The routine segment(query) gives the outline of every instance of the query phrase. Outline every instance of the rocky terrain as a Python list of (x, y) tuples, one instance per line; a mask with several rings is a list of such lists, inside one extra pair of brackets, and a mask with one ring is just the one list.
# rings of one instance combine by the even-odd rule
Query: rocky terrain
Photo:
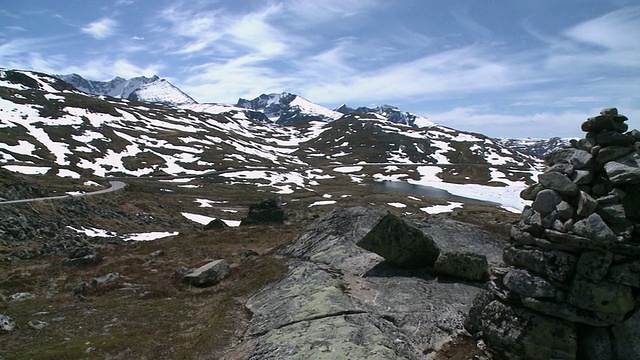
[[(0, 359), (156, 358), (161, 359), (365, 358), (396, 359), (569, 358), (586, 354), (625, 356), (637, 353), (625, 340), (634, 337), (637, 291), (634, 251), (638, 241), (637, 132), (627, 132), (623, 117), (611, 109), (584, 124), (587, 138), (572, 142), (573, 147), (549, 154), (544, 174), (540, 159), (511, 149), (488, 137), (448, 128), (392, 107), (325, 109), (294, 94), (268, 94), (233, 105), (182, 103), (139, 101), (163, 93), (152, 89), (143, 98), (131, 95), (146, 92), (145, 83), (130, 92), (130, 99), (86, 94), (57, 78), (35, 72), (2, 70), (0, 74), (0, 321)], [(87, 196), (116, 179), (126, 186), (114, 192)], [(5, 200), (48, 198), (32, 202), (12, 203)], [(551, 328), (557, 336), (550, 340), (546, 334)]]
[(553, 152), (547, 156), (548, 167), (539, 177), (539, 182), (523, 192), (522, 196), (534, 202), (523, 211), (522, 218), (512, 229), (510, 246), (505, 248), (503, 255), (507, 267), (493, 270), (494, 278), (475, 302), (467, 323), (470, 332), (485, 341), (495, 359), (632, 359), (640, 357), (640, 310), (637, 302), (640, 292), (640, 273), (638, 263), (640, 247), (640, 134), (637, 130), (627, 131), (626, 118), (614, 109), (604, 109), (600, 115), (590, 118), (581, 125), (587, 136), (574, 144), (573, 148)]

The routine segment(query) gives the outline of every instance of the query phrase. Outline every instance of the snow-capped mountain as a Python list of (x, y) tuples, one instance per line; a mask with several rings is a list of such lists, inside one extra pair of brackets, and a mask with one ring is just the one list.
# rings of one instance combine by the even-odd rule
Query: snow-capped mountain
[(424, 117), (398, 109), (399, 108), (389, 105), (384, 105), (373, 108), (363, 107), (359, 107), (355, 109), (343, 104), (335, 110), (343, 114), (347, 114), (351, 113), (364, 115), (367, 114), (378, 114), (392, 122), (419, 127), (427, 127), (433, 126), (437, 125)]
[(71, 74), (69, 75), (57, 75), (55, 76), (67, 82), (75, 87), (79, 90), (89, 94), (109, 96), (126, 99), (151, 102), (155, 102), (173, 105), (184, 104), (191, 104), (196, 103), (196, 101), (166, 80), (160, 78), (156, 75), (150, 78), (142, 76), (129, 79), (118, 77), (106, 82), (102, 81), (88, 80), (77, 74)]
[(263, 112), (272, 122), (279, 124), (288, 124), (301, 121), (309, 121), (313, 120), (324, 121), (331, 121), (340, 118), (343, 114), (311, 102), (297, 95), (285, 92), (278, 94), (274, 93), (270, 94), (263, 94), (253, 100), (249, 100), (240, 98), (235, 106)]
[(549, 139), (521, 138), (509, 138), (495, 139), (496, 141), (505, 146), (523, 153), (535, 156), (540, 158), (544, 158), (544, 156), (551, 152), (565, 147), (569, 145), (572, 138), (567, 138), (553, 137)]
[[(436, 125), (421, 128), (392, 122), (381, 115), (351, 113), (327, 122), (327, 112), (292, 94), (283, 94), (277, 102), (265, 97), (257, 98), (255, 109), (273, 109), (266, 113), (237, 106), (209, 104), (190, 104), (178, 106), (135, 102), (126, 99), (86, 95), (54, 77), (26, 71), (1, 70), (0, 79), (0, 169), (23, 173), (73, 178), (123, 176), (143, 177), (203, 175), (213, 170), (237, 169), (220, 175), (230, 184), (241, 183), (264, 187), (281, 194), (310, 191), (339, 177), (358, 184), (391, 181), (439, 187), (462, 196), (474, 190), (473, 197), (506, 201), (519, 210), (521, 203), (517, 193), (531, 181), (538, 168), (540, 160), (508, 148), (485, 136)], [(263, 118), (275, 119), (275, 103), (306, 113), (313, 109), (318, 116), (305, 122), (298, 119), (294, 127), (253, 120), (248, 114), (262, 114)], [(277, 118), (287, 119), (285, 112)]]
[(127, 98), (131, 100), (160, 103), (173, 105), (188, 104), (194, 104), (198, 102), (164, 79), (157, 79), (157, 80), (143, 85), (132, 92)]

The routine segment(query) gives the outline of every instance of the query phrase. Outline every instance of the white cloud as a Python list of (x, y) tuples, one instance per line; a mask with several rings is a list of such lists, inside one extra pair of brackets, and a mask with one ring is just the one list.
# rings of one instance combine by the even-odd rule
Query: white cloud
[(102, 40), (112, 36), (116, 33), (116, 28), (118, 24), (115, 20), (108, 18), (103, 18), (99, 20), (91, 23), (86, 26), (81, 30), (97, 39)]

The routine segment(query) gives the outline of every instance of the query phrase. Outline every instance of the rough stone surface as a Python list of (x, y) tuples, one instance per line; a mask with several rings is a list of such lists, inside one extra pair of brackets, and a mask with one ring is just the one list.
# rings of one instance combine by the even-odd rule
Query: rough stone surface
[(256, 204), (250, 205), (249, 211), (247, 217), (242, 219), (241, 225), (251, 225), (267, 223), (283, 223), (286, 219), (286, 215), (283, 209), (279, 205), (277, 199), (268, 199)]
[[(269, 285), (249, 299), (246, 304), (253, 315), (248, 331), (242, 341), (228, 352), (225, 359), (423, 359), (451, 337), (464, 331), (463, 323), (473, 300), (481, 289), (466, 282), (442, 281), (432, 277), (433, 271), (425, 269), (407, 269), (386, 261), (380, 256), (355, 245), (374, 230), (387, 213), (359, 207), (333, 210), (313, 223), (291, 243), (279, 251), (279, 256), (290, 258), (288, 275), (280, 281)], [(476, 248), (487, 252), (482, 233), (476, 226), (446, 222), (445, 237), (432, 228), (433, 222), (407, 225), (425, 232), (429, 230), (447, 247), (447, 251), (455, 253), (452, 239), (464, 239), (469, 246), (461, 250), (474, 252)], [(495, 252), (486, 257), (500, 258), (500, 247), (490, 243)], [(466, 233), (482, 235), (474, 237), (476, 245), (466, 238)]]
[(552, 298), (556, 296), (556, 288), (550, 283), (543, 278), (532, 274), (529, 271), (521, 269), (511, 269), (504, 277), (503, 282), (506, 287), (513, 291), (523, 296), (539, 298)]
[(636, 309), (635, 313), (622, 323), (616, 326), (614, 326), (612, 330), (613, 346), (614, 353), (617, 359), (640, 359), (640, 310)]
[(408, 225), (408, 224), (392, 214), (388, 214), (378, 222), (378, 223), (365, 237), (358, 241), (357, 245), (365, 249), (373, 252), (383, 257), (387, 260), (398, 265), (409, 268), (432, 267), (436, 261), (440, 252), (438, 247), (432, 238), (416, 228)]
[(547, 172), (539, 175), (539, 182), (547, 189), (554, 190), (562, 194), (572, 196), (570, 195), (575, 195), (578, 191), (578, 186), (566, 176), (560, 173), (556, 172)]
[(444, 253), (439, 256), (434, 265), (434, 269), (437, 273), (453, 277), (477, 281), (485, 279), (488, 275), (489, 267), (486, 256), (472, 253), (460, 252), (455, 252), (451, 253)]
[(560, 196), (556, 191), (550, 189), (546, 189), (541, 191), (536, 195), (535, 200), (532, 205), (532, 208), (543, 216), (547, 215), (556, 209), (556, 206), (562, 202), (562, 198)]
[[(485, 285), (487, 290), (476, 298), (466, 325), (470, 332), (485, 342), (488, 350), (498, 358), (531, 359), (640, 359), (640, 260), (640, 131), (634, 130), (627, 133), (626, 117), (609, 107), (583, 123), (582, 129), (587, 132), (585, 139), (570, 142), (572, 148), (560, 150), (547, 155), (547, 167), (539, 177), (539, 182), (521, 193), (521, 197), (535, 201), (531, 207), (525, 207), (521, 219), (511, 230), (510, 245), (502, 253), (508, 270), (494, 268), (491, 280)], [(524, 334), (531, 333), (539, 337), (546, 331), (558, 332), (557, 340), (565, 331), (552, 325), (558, 320), (578, 331), (572, 333), (576, 340), (569, 350), (561, 344), (548, 344), (552, 351), (527, 346)], [(540, 327), (535, 330), (522, 306), (535, 312)], [(580, 190), (575, 192), (568, 182), (573, 183)]]
[(184, 276), (183, 280), (191, 285), (201, 287), (214, 285), (216, 284), (229, 275), (230, 271), (229, 265), (227, 261), (223, 259), (219, 259), (208, 263), (202, 266), (190, 273)]
[(580, 236), (586, 237), (598, 242), (605, 243), (610, 243), (617, 240), (617, 236), (597, 213), (593, 213), (586, 218), (575, 223), (573, 227), (573, 231)]
[(606, 282), (592, 282), (587, 280), (575, 279), (572, 283), (568, 299), (570, 303), (583, 309), (599, 312), (620, 314), (624, 314), (635, 308), (635, 300), (631, 288), (627, 286)]

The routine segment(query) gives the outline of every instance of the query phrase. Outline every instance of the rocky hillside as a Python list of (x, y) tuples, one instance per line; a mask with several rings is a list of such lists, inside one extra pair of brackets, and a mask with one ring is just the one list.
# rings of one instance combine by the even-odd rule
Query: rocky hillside
[[(292, 94), (283, 94), (276, 103), (272, 97), (241, 103), (253, 109), (212, 104), (191, 104), (175, 106), (124, 99), (86, 95), (54, 77), (30, 72), (3, 70), (0, 79), (0, 125), (4, 130), (0, 136), (0, 160), (4, 169), (29, 174), (48, 174), (71, 178), (118, 176), (200, 176), (214, 170), (238, 169), (224, 175), (230, 183), (257, 183), (277, 193), (308, 191), (337, 177), (347, 177), (354, 183), (373, 181), (404, 181), (417, 185), (437, 185), (457, 195), (492, 200), (501, 192), (504, 206), (520, 208), (523, 204), (514, 194), (531, 182), (540, 161), (536, 158), (510, 149), (483, 135), (469, 133), (433, 124), (424, 128), (396, 123), (378, 114), (330, 113), (336, 120), (327, 121), (328, 113), (318, 106)], [(283, 123), (297, 112), (307, 120), (296, 119), (291, 127), (267, 122), (264, 118)], [(292, 111), (281, 112), (283, 103)]]
[(521, 152), (527, 154), (542, 158), (551, 152), (561, 149), (570, 145), (572, 139), (568, 138), (553, 137), (549, 139), (540, 139), (524, 138), (512, 139), (506, 138), (500, 139), (496, 139), (499, 143), (505, 146)]

